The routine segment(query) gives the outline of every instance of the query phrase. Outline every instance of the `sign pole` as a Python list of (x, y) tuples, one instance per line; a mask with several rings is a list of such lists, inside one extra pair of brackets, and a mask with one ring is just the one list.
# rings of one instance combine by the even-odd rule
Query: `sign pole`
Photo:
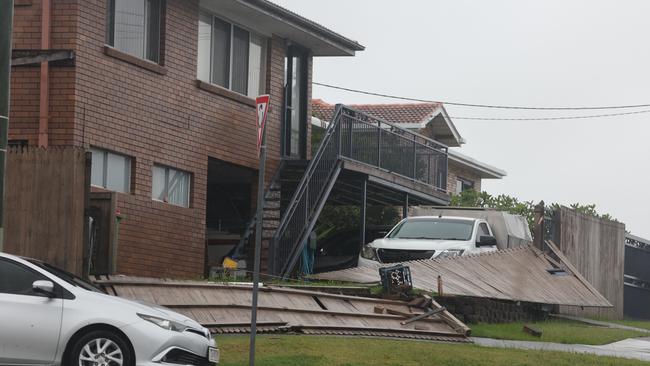
[(256, 222), (253, 281), (253, 285), (251, 315), (251, 327), (249, 353), (249, 366), (255, 366), (255, 348), (257, 328), (257, 313), (260, 271), (262, 228), (264, 199), (264, 185), (266, 154), (266, 124), (267, 112), (269, 104), (269, 96), (265, 95), (256, 98), (257, 110), (258, 144), (259, 154), (259, 164), (257, 192)]
[(3, 241), (4, 228), (3, 224), (5, 179), (6, 155), (7, 147), (9, 116), (10, 94), (10, 80), (12, 49), (12, 31), (14, 0), (0, 0), (0, 251), (3, 250)]

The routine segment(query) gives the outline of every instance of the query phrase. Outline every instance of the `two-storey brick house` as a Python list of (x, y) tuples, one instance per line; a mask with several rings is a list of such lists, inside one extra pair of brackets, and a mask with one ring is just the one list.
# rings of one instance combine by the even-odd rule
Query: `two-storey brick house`
[(114, 191), (120, 218), (116, 264), (118, 273), (162, 277), (190, 277), (203, 275), (207, 240), (237, 241), (227, 234), (241, 232), (253, 212), (257, 159), (254, 96), (268, 93), (272, 99), (268, 120), (268, 182), (283, 159), (307, 159), (309, 151), (312, 58), (323, 56), (350, 56), (363, 49), (362, 45), (266, 0), (16, 0), (15, 5), (13, 48), (48, 55), (52, 61), (12, 67), (10, 144), (34, 146), (79, 146), (92, 152), (92, 185), (94, 191)]

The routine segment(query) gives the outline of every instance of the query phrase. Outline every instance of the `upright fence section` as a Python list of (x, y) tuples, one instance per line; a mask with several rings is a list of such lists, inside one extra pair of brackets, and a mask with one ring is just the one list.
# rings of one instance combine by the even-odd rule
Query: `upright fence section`
[(302, 245), (314, 226), (322, 208), (340, 172), (342, 159), (353, 160), (431, 186), (432, 191), (446, 192), (447, 162), (448, 151), (446, 146), (428, 138), (347, 107), (338, 105), (333, 118), (318, 149), (296, 189), (275, 233), (271, 246), (271, 272), (285, 277), (289, 276), (299, 257)]
[(83, 274), (85, 231), (85, 201), (89, 188), (86, 184), (86, 176), (90, 173), (86, 161), (87, 157), (83, 149), (70, 147), (62, 148), (51, 147), (47, 149), (35, 148), (11, 148), (7, 154), (6, 195), (6, 203), (4, 220), (5, 232), (5, 252), (40, 259), (79, 275)]

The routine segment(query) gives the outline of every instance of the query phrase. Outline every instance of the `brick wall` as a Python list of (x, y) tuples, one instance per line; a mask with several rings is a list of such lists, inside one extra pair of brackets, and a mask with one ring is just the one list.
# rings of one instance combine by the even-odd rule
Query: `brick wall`
[[(125, 61), (125, 57), (105, 50), (106, 0), (54, 0), (53, 48), (73, 48), (76, 53), (75, 68), (52, 67), (50, 110), (50, 143), (88, 147), (93, 146), (121, 153), (132, 157), (132, 188), (130, 194), (118, 193), (118, 207), (123, 218), (120, 225), (117, 271), (123, 274), (164, 277), (196, 277), (202, 274), (204, 261), (205, 213), (208, 156), (254, 169), (259, 166), (256, 148), (255, 109), (251, 100), (225, 91), (208, 91), (197, 86), (196, 75), (198, 0), (168, 0), (163, 31), (165, 40), (162, 67), (144, 67)], [(270, 179), (279, 164), (285, 46), (285, 40), (275, 36), (269, 40), (267, 88), (272, 100), (267, 123), (268, 161), (266, 178)], [(12, 84), (12, 122), (10, 138), (25, 138), (35, 145), (38, 131), (38, 67), (16, 70)], [(151, 200), (153, 163), (166, 165), (190, 172), (192, 176), (190, 208), (183, 208)], [(40, 20), (35, 22), (35, 14), (40, 14), (39, 0), (24, 9), (17, 8), (16, 27), (40, 33)], [(34, 35), (18, 32), (16, 44), (32, 44), (31, 48), (39, 48), (40, 42), (33, 41)]]
[(457, 178), (460, 177), (474, 182), (474, 190), (481, 192), (481, 177), (475, 173), (463, 166), (450, 160), (448, 162), (448, 172), (447, 189), (450, 193), (455, 194), (456, 190), (457, 182)]
[[(12, 67), (11, 91), (10, 122), (9, 139), (27, 140), (30, 145), (37, 145), (38, 135), (40, 76), (40, 69), (39, 65)], [(49, 83), (50, 93), (49, 127), (50, 131), (49, 144), (54, 145), (72, 145), (72, 137), (74, 110), (74, 94), (75, 72), (74, 68), (67, 67), (51, 66)], [(41, 0), (16, 2), (14, 18), (13, 49), (40, 49), (41, 41)], [(76, 44), (76, 17), (77, 7), (76, 0), (54, 0), (52, 4), (51, 49), (74, 49)]]

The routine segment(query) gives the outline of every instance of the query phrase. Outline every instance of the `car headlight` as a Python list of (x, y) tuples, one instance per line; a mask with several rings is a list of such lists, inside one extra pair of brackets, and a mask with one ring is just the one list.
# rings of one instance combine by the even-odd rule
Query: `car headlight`
[(446, 258), (457, 257), (461, 256), (464, 252), (466, 250), (458, 249), (449, 249), (441, 252), (437, 258)]
[(362, 248), (361, 253), (360, 253), (363, 258), (371, 260), (378, 261), (378, 259), (376, 255), (375, 249), (365, 244)]
[(144, 320), (148, 321), (164, 329), (173, 331), (182, 332), (189, 328), (184, 324), (167, 319), (157, 317), (138, 313), (137, 315)]

